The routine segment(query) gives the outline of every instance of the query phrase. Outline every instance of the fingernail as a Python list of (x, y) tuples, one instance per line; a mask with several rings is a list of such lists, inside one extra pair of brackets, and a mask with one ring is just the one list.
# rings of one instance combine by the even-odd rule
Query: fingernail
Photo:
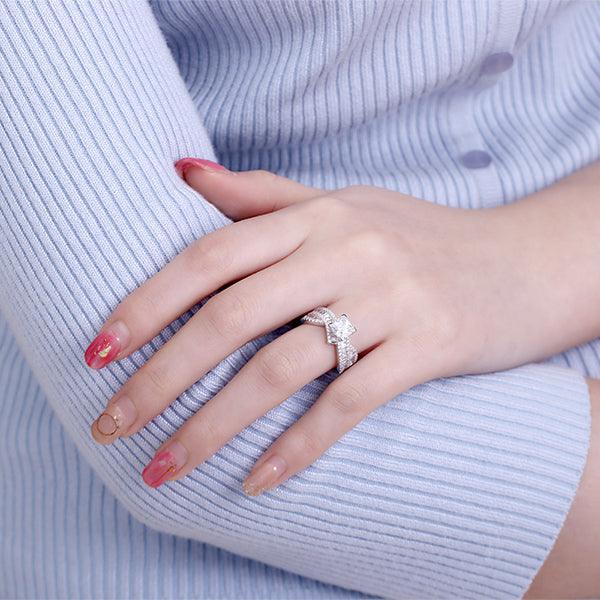
[(283, 458), (276, 456), (272, 456), (258, 467), (255, 471), (251, 472), (244, 482), (243, 487), (244, 493), (251, 496), (257, 496), (267, 489), (275, 485), (276, 483), (287, 470), (287, 465)]
[(117, 400), (110, 404), (107, 408), (96, 420), (92, 425), (92, 435), (97, 442), (104, 444), (111, 443), (115, 438), (125, 434), (137, 419), (137, 410), (135, 405), (127, 396), (121, 396)]
[(188, 458), (188, 451), (180, 442), (172, 441), (166, 448), (158, 452), (142, 472), (143, 479), (146, 484), (154, 488), (158, 487), (170, 478), (175, 473), (183, 467)]
[(129, 340), (129, 330), (123, 322), (117, 321), (105, 330), (99, 333), (86, 350), (84, 355), (85, 361), (90, 368), (97, 369), (101, 369), (117, 357), (119, 353), (127, 344)]
[(180, 177), (185, 180), (187, 172), (190, 168), (195, 167), (202, 169), (203, 171), (210, 172), (223, 171), (230, 172), (225, 167), (215, 162), (206, 159), (202, 159), (186, 157), (177, 161), (175, 167)]

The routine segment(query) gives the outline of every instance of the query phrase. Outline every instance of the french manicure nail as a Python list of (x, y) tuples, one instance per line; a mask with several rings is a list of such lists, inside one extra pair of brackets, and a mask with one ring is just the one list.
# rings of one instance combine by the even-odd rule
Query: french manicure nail
[(287, 470), (287, 464), (284, 459), (276, 455), (269, 458), (247, 477), (243, 485), (243, 491), (248, 495), (253, 496), (257, 496), (267, 489), (272, 488)]
[(157, 453), (149, 464), (145, 468), (142, 473), (143, 480), (149, 486), (154, 488), (158, 487), (170, 478), (174, 474), (182, 468), (188, 459), (188, 451), (179, 441), (172, 441), (167, 447)]
[(202, 159), (186, 157), (177, 161), (175, 167), (180, 177), (185, 180), (188, 170), (193, 167), (197, 167), (207, 172), (222, 171), (229, 172), (225, 167), (215, 162), (206, 159)]
[(126, 434), (137, 418), (137, 410), (135, 405), (127, 396), (121, 396), (107, 407), (105, 411), (98, 417), (92, 426), (92, 435), (97, 442), (104, 444), (110, 443), (117, 437)]
[(84, 355), (85, 361), (90, 368), (97, 369), (101, 369), (117, 357), (119, 353), (127, 344), (129, 340), (129, 331), (125, 324), (121, 321), (117, 321), (104, 330), (99, 333), (86, 350)]

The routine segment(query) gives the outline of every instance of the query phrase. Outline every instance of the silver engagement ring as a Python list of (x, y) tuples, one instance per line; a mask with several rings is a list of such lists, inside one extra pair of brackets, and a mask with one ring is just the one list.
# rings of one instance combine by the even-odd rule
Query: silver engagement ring
[(325, 327), (327, 342), (336, 346), (337, 356), (337, 370), (340, 374), (355, 363), (358, 357), (358, 353), (355, 347), (350, 343), (349, 337), (358, 330), (350, 321), (346, 314), (342, 314), (337, 316), (329, 309), (325, 307), (318, 307), (301, 318), (301, 322)]

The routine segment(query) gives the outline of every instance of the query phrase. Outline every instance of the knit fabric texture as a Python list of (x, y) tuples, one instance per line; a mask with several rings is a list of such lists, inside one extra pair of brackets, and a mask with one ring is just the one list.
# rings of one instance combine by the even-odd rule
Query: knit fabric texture
[(274, 490), (254, 499), (243, 495), (240, 482), (264, 449), (304, 412), (336, 374), (329, 371), (255, 422), (188, 477), (153, 490), (144, 485), (139, 474), (157, 447), (234, 376), (258, 349), (286, 330), (287, 325), (236, 350), (136, 435), (101, 448), (90, 437), (89, 426), (111, 396), (191, 315), (184, 315), (134, 355), (95, 373), (81, 360), (84, 349), (116, 304), (192, 241), (230, 221), (177, 177), (172, 163), (185, 155), (217, 160), (233, 170), (263, 168), (314, 186), (331, 189), (358, 183), (385, 187), (441, 204), (476, 209), (513, 202), (600, 158), (600, 2), (465, 1), (155, 1), (116, 0), (27, 2), (7, 0), (0, 5), (0, 295), (0, 598), (354, 598), (520, 598), (548, 555), (570, 508), (585, 462), (589, 440), (589, 397), (583, 375), (600, 376), (600, 344), (597, 340), (538, 364), (491, 374), (440, 379), (406, 391), (372, 413), (309, 468)]

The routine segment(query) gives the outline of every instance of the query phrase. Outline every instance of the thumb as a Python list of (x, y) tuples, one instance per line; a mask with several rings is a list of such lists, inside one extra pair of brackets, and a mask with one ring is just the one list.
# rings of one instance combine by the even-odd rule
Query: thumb
[(234, 172), (227, 169), (221, 165), (205, 159), (183, 158), (175, 163), (175, 168), (184, 181), (230, 218), (237, 220), (272, 212), (300, 201), (324, 194), (323, 190), (306, 186), (287, 178), (265, 170), (257, 170)]

